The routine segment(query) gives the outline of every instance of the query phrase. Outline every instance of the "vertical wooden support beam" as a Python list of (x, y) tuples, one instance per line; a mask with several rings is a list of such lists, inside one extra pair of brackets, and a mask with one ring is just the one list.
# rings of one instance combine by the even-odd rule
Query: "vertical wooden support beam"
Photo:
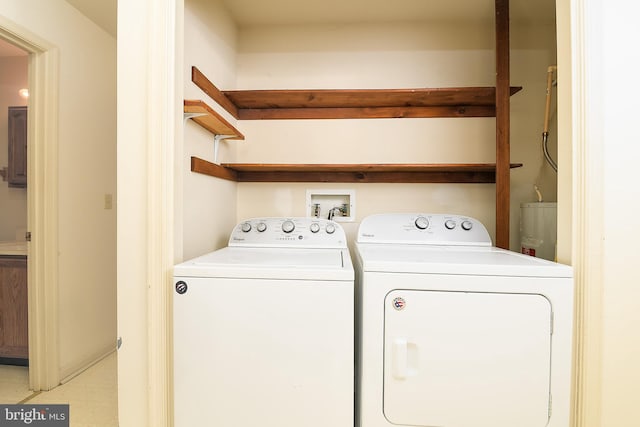
[(507, 249), (509, 248), (510, 211), (510, 99), (509, 34), (509, 0), (495, 0), (496, 57), (496, 246)]

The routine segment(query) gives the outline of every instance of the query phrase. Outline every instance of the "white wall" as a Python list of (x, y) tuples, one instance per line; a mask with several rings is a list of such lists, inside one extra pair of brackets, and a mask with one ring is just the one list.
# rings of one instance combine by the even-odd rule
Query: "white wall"
[(638, 3), (617, 0), (572, 0), (559, 3), (566, 12), (563, 31), (563, 39), (570, 33), (572, 42), (562, 44), (559, 55), (571, 58), (572, 93), (573, 175), (568, 177), (562, 175), (563, 185), (572, 184), (574, 204), (572, 217), (573, 233), (572, 261), (575, 269), (577, 322), (576, 341), (576, 427), (631, 427), (639, 425), (637, 385), (640, 380), (640, 336), (636, 328), (640, 321), (640, 297), (637, 243), (640, 239), (640, 230), (635, 225), (635, 218), (640, 209), (640, 188), (636, 185), (640, 135), (635, 112), (635, 104), (640, 92), (634, 83), (640, 70), (640, 53), (629, 47), (629, 41), (640, 39), (640, 30), (635, 22), (640, 10)]
[[(28, 102), (17, 93), (19, 89), (28, 87), (28, 57), (26, 56), (0, 57), (0, 168), (7, 167), (8, 163), (8, 106), (26, 106)], [(8, 182), (0, 180), (0, 230), (0, 241), (15, 241), (18, 233), (23, 241), (27, 226), (27, 190), (23, 188), (9, 188)]]
[[(266, 27), (244, 27), (240, 33), (238, 64), (238, 87), (244, 89), (363, 88), (389, 88), (487, 86), (495, 86), (494, 31), (493, 24), (403, 23), (399, 24)], [(246, 136), (246, 142), (238, 145), (238, 162), (309, 163), (489, 163), (495, 162), (495, 120), (490, 118), (462, 119), (307, 120), (289, 121), (242, 121), (238, 127)], [(495, 239), (495, 186), (490, 184), (330, 184), (264, 184), (242, 183), (238, 191), (238, 218), (267, 215), (304, 215), (306, 188), (356, 188), (357, 221), (372, 213), (399, 211), (454, 212), (473, 216), (484, 222)], [(512, 171), (511, 247), (519, 250), (519, 202), (536, 200), (533, 185), (537, 180), (546, 191), (547, 201), (555, 200), (555, 176), (541, 175), (542, 157), (539, 146), (542, 127), (547, 67), (555, 62), (555, 35), (553, 25), (512, 24), (512, 84), (524, 86), (524, 90), (512, 97), (512, 162), (523, 162), (526, 167)], [(357, 224), (348, 227), (352, 237)]]
[(602, 419), (599, 425), (629, 427), (640, 425), (640, 415), (638, 411), (637, 387), (640, 382), (640, 337), (637, 327), (640, 322), (640, 275), (637, 246), (640, 239), (640, 230), (635, 224), (635, 219), (640, 210), (640, 188), (637, 184), (637, 169), (640, 156), (640, 129), (637, 124), (636, 101), (640, 95), (640, 91), (635, 83), (640, 72), (640, 52), (636, 49), (630, 49), (629, 40), (640, 40), (640, 29), (635, 22), (640, 10), (638, 3), (615, 0), (611, 1), (596, 1), (593, 10), (602, 22), (602, 42), (588, 39), (590, 49), (603, 49), (598, 53), (602, 61), (596, 65), (599, 71), (592, 82), (602, 96), (602, 115), (590, 118), (602, 124), (602, 156), (599, 160), (604, 172), (604, 217), (602, 233), (604, 275), (602, 301), (603, 306), (602, 329)]
[[(183, 244), (182, 256), (177, 261), (189, 259), (226, 245), (229, 234), (236, 222), (236, 183), (190, 172), (190, 159), (193, 155), (213, 162), (213, 135), (189, 119), (185, 124), (182, 157), (182, 173), (178, 176), (182, 181), (182, 194), (176, 196), (182, 199), (182, 203), (176, 203), (182, 206), (182, 230), (176, 230), (177, 236), (182, 231), (182, 239), (177, 239), (177, 245)], [(184, 93), (185, 99), (196, 99), (205, 101), (208, 105), (224, 115), (232, 123), (236, 122), (225, 110), (221, 108), (191, 81), (191, 67), (196, 66), (221, 90), (235, 89), (236, 29), (226, 10), (217, 1), (195, 0), (186, 0), (184, 16)], [(221, 143), (220, 160), (227, 162), (233, 162), (235, 158), (235, 146), (243, 141), (230, 141)]]
[(116, 193), (116, 102), (116, 44), (113, 38), (64, 1), (60, 0), (47, 1), (29, 0), (22, 1), (0, 0), (0, 15), (35, 34), (57, 48), (59, 53), (58, 121), (59, 237), (59, 312), (60, 374), (62, 378), (85, 366), (115, 347), (116, 329), (116, 298), (115, 243), (116, 225), (115, 210), (104, 210), (104, 195)]
[(148, 203), (148, 185), (149, 175), (147, 157), (147, 124), (150, 108), (147, 86), (149, 57), (148, 34), (151, 20), (139, 23), (139, 17), (149, 14), (148, 1), (118, 1), (118, 67), (117, 71), (118, 109), (117, 140), (118, 218), (117, 237), (118, 336), (122, 338), (122, 346), (118, 351), (118, 391), (119, 423), (123, 426), (149, 426), (149, 344), (151, 332), (149, 309), (149, 284), (148, 253), (151, 249), (147, 237)]

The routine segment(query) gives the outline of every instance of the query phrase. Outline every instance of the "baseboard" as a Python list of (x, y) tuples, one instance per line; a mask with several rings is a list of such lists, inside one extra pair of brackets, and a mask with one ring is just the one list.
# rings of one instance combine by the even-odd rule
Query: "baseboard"
[(0, 357), (0, 365), (6, 365), (25, 366), (29, 366), (29, 362), (28, 358), (16, 358), (4, 357)]
[(61, 385), (68, 382), (82, 373), (93, 366), (98, 363), (111, 354), (116, 351), (116, 346), (109, 346), (109, 347), (98, 353), (93, 357), (88, 359), (83, 363), (80, 364), (81, 367), (74, 370), (69, 370), (70, 372), (61, 371), (61, 376), (62, 378), (60, 382)]

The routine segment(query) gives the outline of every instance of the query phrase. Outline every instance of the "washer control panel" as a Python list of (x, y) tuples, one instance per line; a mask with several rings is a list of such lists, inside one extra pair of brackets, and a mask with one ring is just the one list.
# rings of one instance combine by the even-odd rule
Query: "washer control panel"
[(244, 220), (237, 225), (232, 232), (229, 241), (229, 246), (274, 247), (283, 247), (347, 248), (346, 236), (342, 227), (336, 222), (324, 219), (301, 217), (269, 218), (255, 218)]
[(408, 244), (451, 245), (492, 246), (491, 239), (487, 230), (481, 222), (471, 217), (452, 214), (439, 214), (417, 213), (415, 214), (384, 214), (372, 215), (364, 219), (360, 225), (357, 239), (358, 243), (385, 243)]

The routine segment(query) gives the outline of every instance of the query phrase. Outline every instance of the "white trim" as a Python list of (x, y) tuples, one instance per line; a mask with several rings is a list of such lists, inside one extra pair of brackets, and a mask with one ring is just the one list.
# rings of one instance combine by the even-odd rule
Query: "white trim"
[(182, 108), (176, 106), (176, 42), (176, 25), (177, 7), (183, 7), (179, 0), (156, 1), (151, 4), (149, 48), (149, 86), (148, 90), (147, 169), (147, 234), (149, 295), (147, 303), (148, 315), (148, 335), (149, 351), (148, 356), (149, 426), (172, 426), (172, 405), (173, 399), (171, 385), (172, 362), (170, 340), (171, 321), (172, 273), (174, 257), (174, 166), (175, 160), (174, 143), (177, 129), (181, 128)]
[(602, 162), (603, 150), (601, 66), (603, 62), (599, 1), (585, 0), (572, 0), (572, 71), (574, 149), (573, 164), (574, 176), (573, 183), (573, 242), (572, 249), (575, 272), (576, 301), (575, 376), (575, 398), (574, 427), (601, 426), (602, 328), (603, 239), (604, 224), (603, 197), (603, 177)]
[(70, 381), (89, 369), (97, 364), (118, 350), (115, 346), (110, 346), (105, 348), (99, 352), (94, 356), (88, 359), (82, 363), (80, 368), (68, 374), (60, 380), (60, 386)]
[(28, 249), (28, 272), (29, 374), (30, 388), (34, 391), (49, 390), (59, 384), (58, 289), (58, 99), (58, 49), (27, 30), (0, 16), (0, 34), (3, 38), (29, 52), (29, 84), (30, 94), (28, 114), (28, 226), (32, 236)]

